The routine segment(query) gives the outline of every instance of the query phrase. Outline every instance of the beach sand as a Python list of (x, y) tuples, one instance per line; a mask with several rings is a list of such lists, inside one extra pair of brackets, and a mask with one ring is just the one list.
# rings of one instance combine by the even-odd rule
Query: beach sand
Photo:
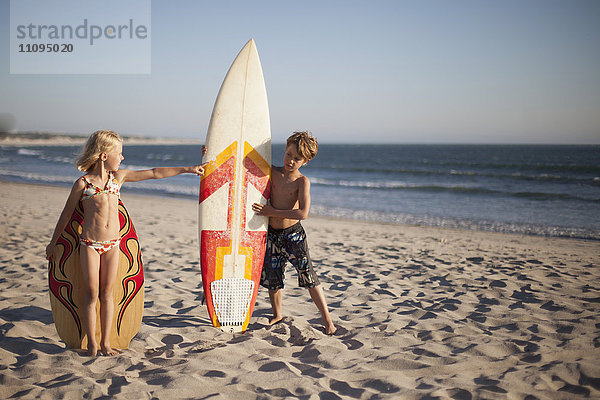
[(284, 297), (285, 321), (270, 327), (267, 322), (271, 312), (267, 291), (262, 288), (247, 333), (231, 335), (210, 326), (203, 304), (197, 244), (197, 205), (192, 200), (132, 195), (124, 188), (122, 198), (129, 210), (141, 241), (146, 278), (145, 307), (141, 330), (121, 356), (88, 358), (64, 347), (55, 330), (50, 309), (44, 251), (70, 189), (1, 182), (0, 197), (0, 398), (113, 398), (134, 399), (218, 398), (239, 400), (261, 398), (348, 399), (543, 399), (600, 398), (600, 242), (394, 225), (383, 225), (310, 217), (305, 223), (313, 260), (338, 330), (334, 337), (325, 336), (320, 317), (306, 290), (298, 288), (293, 267), (289, 271)]

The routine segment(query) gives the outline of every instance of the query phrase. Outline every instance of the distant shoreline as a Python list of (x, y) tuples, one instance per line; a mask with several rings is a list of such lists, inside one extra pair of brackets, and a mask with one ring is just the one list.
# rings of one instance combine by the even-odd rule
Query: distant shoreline
[[(19, 133), (0, 133), (0, 145), (17, 146), (51, 146), (74, 145), (83, 145), (87, 141), (88, 135), (73, 135), (60, 133), (40, 132), (21, 132)], [(200, 145), (205, 143), (202, 140), (175, 138), (143, 137), (144, 136), (123, 136), (124, 144), (152, 145)]]
[[(83, 145), (89, 136), (87, 135), (60, 133), (40, 131), (13, 132), (0, 132), (0, 145), (15, 146), (53, 146), (76, 145)], [(333, 143), (325, 141), (321, 145), (373, 146), (383, 145), (422, 146), (488, 146), (492, 147), (497, 146), (534, 146), (538, 147), (559, 146), (564, 146), (585, 147), (590, 146), (600, 147), (600, 143), (594, 144), (560, 143), (462, 143), (458, 142), (422, 143), (417, 142), (395, 143), (362, 143), (358, 142), (344, 143)], [(204, 144), (204, 140), (188, 138), (176, 138), (141, 136), (122, 136), (125, 144), (142, 145), (200, 145)], [(286, 142), (273, 142), (272, 145), (284, 145)]]

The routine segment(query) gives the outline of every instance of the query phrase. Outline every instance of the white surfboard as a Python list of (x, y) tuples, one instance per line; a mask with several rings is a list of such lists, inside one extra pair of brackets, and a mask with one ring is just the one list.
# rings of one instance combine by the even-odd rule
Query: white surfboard
[(207, 151), (203, 159), (210, 162), (201, 181), (199, 197), (199, 230), (200, 256), (204, 291), (209, 315), (213, 324), (228, 332), (240, 332), (246, 329), (253, 310), (260, 281), (265, 249), (268, 217), (256, 215), (252, 209), (253, 202), (265, 204), (270, 195), (271, 142), (270, 123), (266, 90), (261, 66), (254, 40), (252, 38), (240, 52), (231, 66), (223, 82), (214, 106), (206, 139)]

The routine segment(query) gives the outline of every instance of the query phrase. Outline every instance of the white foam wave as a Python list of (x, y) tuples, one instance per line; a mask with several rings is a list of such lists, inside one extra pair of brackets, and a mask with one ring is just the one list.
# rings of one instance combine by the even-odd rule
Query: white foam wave
[(310, 212), (314, 215), (346, 219), (397, 224), (419, 225), (460, 229), (524, 234), (529, 235), (563, 237), (591, 239), (600, 241), (600, 233), (596, 230), (584, 228), (540, 225), (525, 223), (519, 223), (503, 222), (479, 219), (457, 218), (426, 215), (417, 215), (401, 213), (393, 213), (371, 210), (330, 207), (313, 204)]
[(347, 187), (385, 189), (406, 188), (414, 186), (404, 182), (398, 181), (373, 181), (335, 180), (319, 178), (310, 178), (311, 183), (319, 185), (328, 186), (338, 186)]
[(75, 177), (64, 176), (48, 175), (38, 173), (17, 171), (13, 171), (4, 169), (0, 169), (0, 176), (10, 177), (17, 178), (21, 180), (42, 182), (53, 183), (71, 183), (77, 178)]
[(120, 169), (140, 170), (146, 170), (151, 169), (156, 167), (154, 166), (138, 165), (132, 164), (120, 164)]
[(146, 159), (151, 160), (161, 160), (165, 161), (174, 160), (183, 160), (185, 156), (181, 155), (168, 154), (154, 153), (149, 153), (146, 155)]
[(19, 155), (34, 156), (39, 156), (43, 153), (41, 151), (24, 148), (19, 148), (17, 151), (18, 156)]
[(166, 182), (156, 181), (142, 181), (144, 182), (128, 183), (124, 185), (125, 190), (129, 188), (162, 193), (167, 194), (193, 197), (198, 196), (199, 190), (199, 181), (197, 184), (181, 185)]

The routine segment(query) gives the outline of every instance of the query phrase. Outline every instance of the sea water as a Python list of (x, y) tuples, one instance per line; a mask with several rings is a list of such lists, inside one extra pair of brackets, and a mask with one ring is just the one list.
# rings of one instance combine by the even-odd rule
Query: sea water
[[(345, 145), (321, 144), (317, 157), (300, 170), (311, 180), (312, 215), (316, 215), (381, 222), (447, 227), (600, 240), (600, 146), (526, 145)], [(40, 183), (69, 187), (81, 174), (72, 164), (80, 146), (0, 146), (0, 179), (19, 182)], [(125, 145), (122, 168), (141, 169), (163, 166), (181, 166), (199, 163), (200, 145)], [(199, 178), (192, 175), (181, 175), (169, 179), (127, 183), (122, 192), (198, 198)], [(275, 165), (281, 165), (285, 145), (273, 145), (273, 160)]]

